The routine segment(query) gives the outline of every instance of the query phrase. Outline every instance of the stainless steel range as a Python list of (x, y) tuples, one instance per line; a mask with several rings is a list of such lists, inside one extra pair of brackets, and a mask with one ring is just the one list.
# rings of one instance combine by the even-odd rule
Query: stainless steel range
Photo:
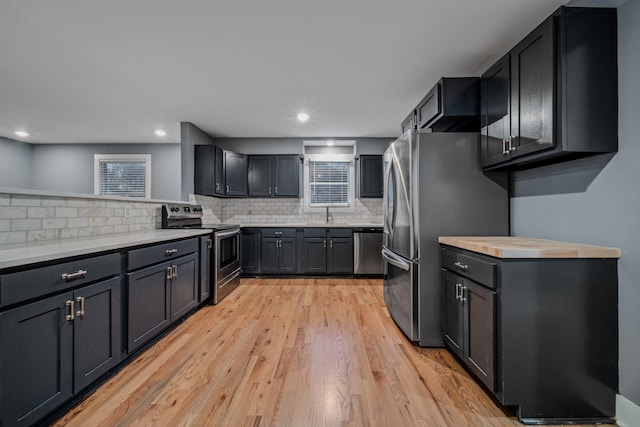
[(206, 269), (201, 285), (201, 295), (212, 294), (211, 301), (214, 305), (218, 303), (239, 285), (240, 281), (240, 226), (236, 224), (202, 224), (203, 210), (201, 205), (179, 204), (164, 204), (162, 208), (162, 228), (167, 229), (188, 228), (213, 229), (213, 234), (210, 238), (209, 247), (211, 251), (207, 264), (200, 267)]

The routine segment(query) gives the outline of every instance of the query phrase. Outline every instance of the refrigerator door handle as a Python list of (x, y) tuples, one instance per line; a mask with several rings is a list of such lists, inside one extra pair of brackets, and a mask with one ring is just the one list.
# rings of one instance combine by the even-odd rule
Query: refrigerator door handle
[(410, 263), (402, 259), (396, 255), (392, 252), (385, 248), (382, 248), (382, 254), (383, 258), (389, 263), (403, 270), (408, 271), (412, 265)]

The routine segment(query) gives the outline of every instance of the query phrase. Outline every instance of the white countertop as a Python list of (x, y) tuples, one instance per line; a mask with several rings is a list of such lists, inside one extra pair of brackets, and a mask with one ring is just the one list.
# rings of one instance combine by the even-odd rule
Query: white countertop
[(211, 229), (194, 229), (166, 230), (158, 229), (143, 232), (115, 234), (111, 235), (64, 239), (3, 245), (0, 249), (0, 269), (27, 265), (29, 264), (76, 256), (121, 249), (130, 247), (203, 235), (211, 233)]

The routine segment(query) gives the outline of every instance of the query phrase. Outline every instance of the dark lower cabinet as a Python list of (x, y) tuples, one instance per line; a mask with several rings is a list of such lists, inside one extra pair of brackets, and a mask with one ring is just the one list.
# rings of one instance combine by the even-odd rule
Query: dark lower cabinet
[(261, 267), (261, 244), (262, 237), (260, 229), (246, 228), (242, 228), (241, 252), (242, 274), (260, 274), (262, 270)]
[(197, 301), (202, 302), (209, 298), (211, 294), (212, 279), (211, 270), (212, 251), (213, 241), (211, 236), (200, 237), (200, 249), (199, 253), (200, 259), (200, 264), (199, 268), (200, 274), (199, 297)]
[(303, 270), (305, 274), (325, 274), (327, 271), (327, 239), (323, 237), (318, 238), (303, 238), (303, 249), (302, 253), (303, 259)]
[(198, 254), (192, 254), (173, 261), (174, 271), (173, 276), (170, 281), (170, 306), (171, 314), (170, 319), (172, 323), (187, 313), (197, 305), (198, 301)]
[(121, 324), (120, 277), (115, 278), (0, 313), (0, 358), (1, 374), (0, 425), (32, 425), (59, 406), (118, 363), (121, 356)]
[(297, 250), (296, 239), (292, 237), (275, 238), (269, 237), (267, 238), (263, 237), (261, 250), (262, 258), (262, 273), (267, 274), (294, 274), (297, 270)]
[[(332, 274), (353, 274), (353, 239), (348, 237), (329, 237), (329, 246), (327, 252), (327, 273)], [(351, 228), (347, 231), (351, 232)]]

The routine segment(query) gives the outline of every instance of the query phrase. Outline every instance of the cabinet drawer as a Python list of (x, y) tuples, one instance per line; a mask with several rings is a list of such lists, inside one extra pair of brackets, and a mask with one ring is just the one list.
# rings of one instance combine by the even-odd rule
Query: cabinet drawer
[(296, 228), (262, 228), (262, 237), (272, 237), (276, 238), (291, 237), (296, 237)]
[(120, 254), (116, 253), (76, 260), (0, 276), (0, 306), (5, 306), (47, 295), (96, 281), (100, 279), (120, 275)]
[(303, 237), (308, 238), (315, 238), (326, 237), (327, 233), (327, 229), (325, 228), (305, 228), (303, 232)]
[(492, 288), (496, 288), (496, 272), (497, 264), (474, 256), (457, 252), (448, 248), (442, 248), (442, 266), (447, 269), (453, 271), (458, 274), (467, 277), (488, 287)]
[(338, 237), (351, 238), (353, 234), (353, 230), (350, 228), (333, 228), (328, 230), (328, 236), (331, 237)]
[(132, 250), (128, 252), (128, 264), (127, 271), (132, 271), (143, 267), (148, 266), (196, 252), (198, 249), (198, 237), (192, 239), (175, 241), (144, 248)]

